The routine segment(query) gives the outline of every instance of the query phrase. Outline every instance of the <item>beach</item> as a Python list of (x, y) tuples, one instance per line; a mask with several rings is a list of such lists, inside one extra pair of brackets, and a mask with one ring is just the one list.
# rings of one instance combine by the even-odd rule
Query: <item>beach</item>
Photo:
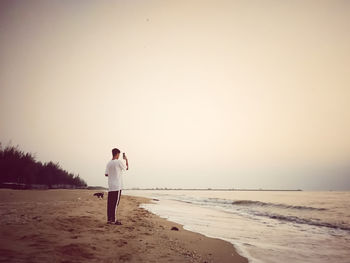
[[(145, 210), (139, 205), (150, 203), (150, 199), (132, 196), (122, 195), (118, 211), (118, 218), (123, 224), (119, 226), (106, 224), (106, 212), (107, 192), (102, 200), (93, 195), (97, 190), (18, 190), (0, 189), (0, 262), (7, 262), (209, 262), (232, 262), (239, 263), (248, 262), (246, 258), (239, 255), (231, 243), (215, 238), (210, 238), (200, 234), (186, 230), (180, 225), (159, 217)], [(177, 226), (178, 231), (170, 229)]]

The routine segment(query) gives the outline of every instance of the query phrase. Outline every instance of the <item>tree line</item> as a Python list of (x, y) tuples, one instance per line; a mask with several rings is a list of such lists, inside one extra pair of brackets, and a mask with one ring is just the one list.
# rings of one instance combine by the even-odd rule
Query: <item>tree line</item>
[(59, 186), (71, 186), (72, 188), (79, 187), (86, 187), (87, 183), (77, 175), (68, 172), (60, 167), (59, 163), (49, 162), (43, 163), (39, 161), (36, 161), (35, 156), (31, 153), (26, 153), (19, 149), (19, 147), (10, 145), (3, 148), (0, 142), (0, 182), (2, 186), (5, 183), (12, 183), (25, 185), (29, 188), (33, 185), (44, 185), (50, 188), (59, 188)]

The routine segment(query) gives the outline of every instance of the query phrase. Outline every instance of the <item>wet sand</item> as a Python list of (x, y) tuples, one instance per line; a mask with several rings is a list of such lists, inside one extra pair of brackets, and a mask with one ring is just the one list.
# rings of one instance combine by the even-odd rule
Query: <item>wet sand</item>
[[(0, 262), (7, 262), (203, 262), (232, 262), (239, 263), (248, 261), (236, 253), (234, 248), (230, 243), (185, 230), (179, 224), (173, 223), (154, 215), (138, 206), (142, 203), (148, 203), (150, 199), (122, 195), (118, 212), (118, 218), (124, 225), (106, 225), (106, 205), (107, 193), (102, 201), (93, 195), (97, 190), (16, 190), (0, 189)], [(179, 231), (170, 230), (174, 225)]]

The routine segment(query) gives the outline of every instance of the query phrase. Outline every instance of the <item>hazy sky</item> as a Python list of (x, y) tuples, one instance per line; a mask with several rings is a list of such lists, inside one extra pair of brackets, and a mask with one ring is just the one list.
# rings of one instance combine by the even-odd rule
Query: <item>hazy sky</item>
[(10, 142), (36, 154), (38, 160), (59, 162), (64, 169), (77, 173), (91, 185), (108, 185), (103, 171), (114, 146), (128, 155), (130, 165), (125, 180), (125, 187), (184, 187), (350, 189), (350, 1), (329, 0), (271, 1), (190, 1), (84, 1), (10, 1), (0, 1), (0, 141), (4, 144)]

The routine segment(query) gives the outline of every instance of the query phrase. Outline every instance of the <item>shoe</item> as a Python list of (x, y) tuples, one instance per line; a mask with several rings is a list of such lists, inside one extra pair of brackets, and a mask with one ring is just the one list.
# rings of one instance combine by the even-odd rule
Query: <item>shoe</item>
[(119, 221), (117, 221), (116, 220), (115, 225), (121, 225), (123, 224)]
[(111, 221), (107, 221), (107, 224), (113, 224), (115, 222)]

